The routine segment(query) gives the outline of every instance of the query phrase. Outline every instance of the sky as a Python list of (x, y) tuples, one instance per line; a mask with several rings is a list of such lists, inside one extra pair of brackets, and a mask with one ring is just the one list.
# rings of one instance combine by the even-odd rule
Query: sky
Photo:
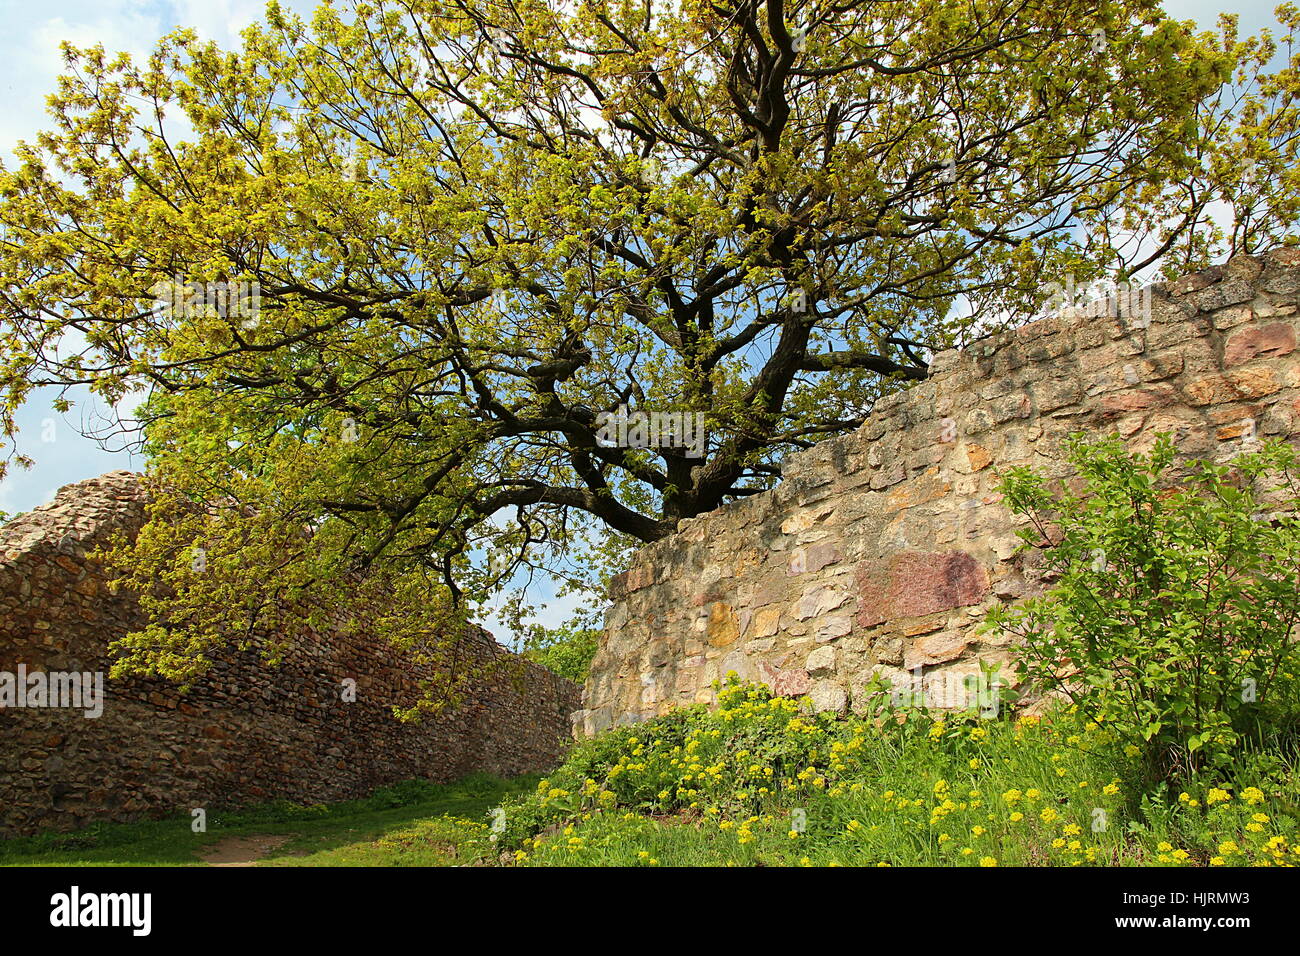
[[(102, 42), (108, 52), (126, 51), (143, 60), (159, 37), (179, 26), (186, 26), (227, 48), (236, 44), (239, 31), (262, 16), (264, 0), (51, 0), (37, 4), (29, 0), (0, 0), (0, 21), (7, 27), (0, 35), (0, 87), (3, 91), (4, 109), (0, 111), (0, 160), (13, 167), (13, 146), (20, 140), (32, 140), (47, 124), (45, 96), (53, 90), (61, 65), (59, 46), (64, 39), (81, 46)], [(144, 462), (123, 449), (121, 439), (98, 442), (79, 434), (105, 422), (108, 409), (82, 398), (68, 414), (53, 413), (49, 403), (52, 393), (36, 393), (19, 414), (19, 449), (37, 460), (32, 470), (13, 469), (0, 484), (0, 512), (14, 514), (50, 501), (61, 486), (121, 468), (140, 470)], [(1228, 0), (1167, 0), (1165, 9), (1180, 19), (1193, 19), (1209, 29)], [(1240, 17), (1243, 34), (1273, 22), (1271, 1), (1241, 0), (1231, 6)], [(540, 621), (551, 626), (567, 618), (572, 609), (570, 601), (556, 601), (544, 592), (537, 595), (548, 605)], [(281, 0), (283, 8), (307, 15), (316, 4), (316, 0)]]

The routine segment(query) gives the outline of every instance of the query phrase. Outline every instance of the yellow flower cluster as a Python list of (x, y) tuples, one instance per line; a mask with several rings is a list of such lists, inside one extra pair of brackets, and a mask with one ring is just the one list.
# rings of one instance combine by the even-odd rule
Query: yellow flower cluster
[[(576, 761), (540, 784), (533, 800), (544, 820), (569, 824), (569, 832), (548, 831), (545, 851), (574, 862), (598, 860), (609, 833), (582, 829), (615, 809), (627, 823), (689, 828), (719, 846), (727, 863), (782, 862), (979, 865), (1110, 865), (1127, 862), (1170, 865), (1295, 865), (1300, 858), (1289, 816), (1281, 829), (1267, 811), (1270, 797), (1257, 786), (1234, 791), (1226, 785), (1180, 794), (1167, 839), (1157, 845), (1136, 842), (1129, 827), (1131, 802), (1105, 757), (1120, 750), (1113, 742), (1101, 749), (1110, 731), (1079, 716), (1023, 717), (1010, 724), (957, 715), (902, 714), (887, 724), (814, 712), (806, 703), (772, 696), (766, 688), (730, 683), (718, 687), (717, 709), (612, 732), (598, 760)], [(647, 850), (637, 858), (644, 866), (657, 859)], [(883, 734), (897, 734), (882, 747)], [(543, 851), (532, 847), (531, 863)]]

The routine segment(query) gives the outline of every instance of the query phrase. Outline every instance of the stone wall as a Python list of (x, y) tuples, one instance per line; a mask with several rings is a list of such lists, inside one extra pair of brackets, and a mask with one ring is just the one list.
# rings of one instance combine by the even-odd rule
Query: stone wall
[[(445, 782), (475, 770), (507, 775), (550, 769), (560, 761), (569, 737), (569, 716), (578, 705), (578, 686), (507, 652), (477, 628), (461, 642), (466, 660), (501, 662), (489, 680), (458, 707), (417, 723), (399, 723), (390, 708), (416, 702), (420, 681), (434, 675), (390, 647), (365, 644), (336, 633), (319, 633), (291, 650), (278, 668), (261, 663), (257, 647), (227, 653), (188, 694), (161, 680), (107, 681), (103, 715), (92, 719), (73, 709), (0, 709), (0, 836), (79, 827), (97, 819), (124, 820), (284, 798), (305, 804), (357, 797), (385, 784), (418, 777)], [(143, 519), (144, 493), (130, 472), (116, 472), (63, 488), (52, 504), (20, 516), (0, 530), (0, 672), (107, 672), (106, 645), (142, 622), (140, 611), (129, 595), (108, 593), (101, 569), (86, 556), (117, 530), (138, 528)], [(356, 681), (356, 700), (346, 703), (341, 692), (348, 677)]]
[(1000, 503), (998, 472), (1016, 464), (1063, 476), (1062, 439), (1071, 432), (1118, 433), (1140, 448), (1160, 431), (1172, 431), (1181, 454), (1213, 458), (1234, 456), (1253, 435), (1300, 437), (1300, 365), (1296, 350), (1300, 251), (1278, 249), (1259, 259), (1245, 257), (1151, 290), (1149, 313), (1110, 317), (1067, 311), (935, 358), (928, 380), (879, 402), (860, 430), (791, 456), (775, 489), (681, 523), (677, 534), (644, 548), (611, 586), (612, 606), (574, 728), (579, 735), (662, 713), (675, 705), (712, 701), (712, 682), (732, 671), (790, 695), (808, 694), (820, 709), (856, 706), (874, 672), (913, 688), (917, 672), (931, 702), (979, 668), (978, 660), (1006, 661), (1007, 648), (973, 630), (994, 603), (1015, 600), (1042, 587), (1029, 554), (1017, 554), (1019, 520)]

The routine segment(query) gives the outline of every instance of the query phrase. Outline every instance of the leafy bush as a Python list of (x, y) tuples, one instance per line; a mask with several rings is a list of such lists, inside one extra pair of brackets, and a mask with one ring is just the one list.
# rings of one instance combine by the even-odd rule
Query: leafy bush
[(614, 729), (576, 746), (562, 767), (542, 781), (534, 798), (510, 809), (511, 835), (516, 839), (585, 808), (618, 806), (655, 814), (710, 807), (714, 813), (755, 810), (777, 790), (815, 778), (824, 783), (824, 772), (842, 746), (831, 739), (847, 728), (828, 714), (814, 714), (793, 699), (773, 696), (766, 686), (731, 682), (719, 687), (718, 708), (712, 712), (702, 705), (678, 709), (647, 724)]
[[(1149, 454), (1130, 454), (1117, 436), (1090, 442), (1076, 436), (1067, 447), (1083, 487), (1053, 489), (1029, 468), (1010, 469), (1001, 488), (1010, 507), (1031, 520), (1021, 537), (1041, 548), (1051, 586), (1043, 596), (989, 614), (986, 624), (1019, 637), (1018, 662), (1034, 686), (1066, 695), (1083, 713), (1104, 724), (1141, 755), (1149, 777), (1184, 776), (1209, 768), (1223, 773), (1243, 746), (1290, 739), (1296, 723), (1300, 647), (1292, 637), (1300, 612), (1300, 516), (1295, 449), (1276, 442), (1225, 465), (1194, 461), (1177, 475), (1173, 442), (1163, 433)], [(1275, 512), (1266, 514), (1265, 491)]]
[(559, 675), (577, 683), (584, 683), (599, 644), (600, 630), (565, 625), (557, 628), (536, 628), (525, 643), (524, 656)]

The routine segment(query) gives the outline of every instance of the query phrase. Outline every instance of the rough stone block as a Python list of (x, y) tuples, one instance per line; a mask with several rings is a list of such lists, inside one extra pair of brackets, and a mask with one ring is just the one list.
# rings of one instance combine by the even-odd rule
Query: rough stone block
[(963, 551), (943, 552), (903, 552), (895, 555), (886, 562), (865, 564), (859, 570), (858, 583), (860, 587), (858, 624), (868, 627), (892, 619), (922, 616), (955, 607), (980, 603), (989, 591), (988, 575), (971, 554)]
[(1294, 326), (1286, 323), (1272, 323), (1244, 329), (1232, 335), (1227, 341), (1224, 348), (1224, 365), (1231, 366), (1242, 364), (1260, 357), (1274, 357), (1289, 354), (1296, 349), (1296, 331)]

